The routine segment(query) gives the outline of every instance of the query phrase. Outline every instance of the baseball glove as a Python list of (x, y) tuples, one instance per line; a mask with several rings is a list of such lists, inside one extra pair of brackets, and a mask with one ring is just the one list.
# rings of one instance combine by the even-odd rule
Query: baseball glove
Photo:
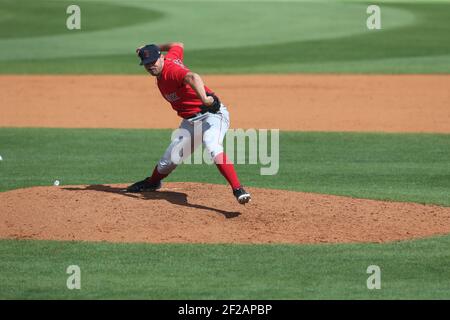
[(201, 113), (205, 113), (208, 112), (216, 114), (220, 109), (221, 105), (220, 99), (214, 94), (210, 93), (206, 93), (208, 97), (209, 96), (212, 96), (214, 100), (214, 102), (209, 106), (202, 105), (200, 106), (201, 110)]

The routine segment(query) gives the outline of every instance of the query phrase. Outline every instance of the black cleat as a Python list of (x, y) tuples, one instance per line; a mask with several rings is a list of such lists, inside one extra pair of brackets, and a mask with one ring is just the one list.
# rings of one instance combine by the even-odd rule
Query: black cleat
[(151, 191), (155, 191), (161, 188), (162, 185), (160, 181), (156, 183), (151, 183), (149, 182), (149, 178), (147, 178), (143, 180), (135, 183), (131, 185), (126, 188), (126, 192), (136, 193), (143, 192)]
[(233, 194), (236, 198), (239, 203), (241, 204), (245, 204), (251, 201), (251, 195), (247, 192), (241, 187), (238, 188), (233, 190)]

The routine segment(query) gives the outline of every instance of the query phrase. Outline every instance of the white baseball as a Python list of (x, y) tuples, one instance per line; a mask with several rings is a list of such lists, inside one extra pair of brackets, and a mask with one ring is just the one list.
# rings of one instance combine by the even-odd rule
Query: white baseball
[(60, 182), (59, 180), (55, 180), (54, 183), (55, 186), (57, 186), (61, 183)]

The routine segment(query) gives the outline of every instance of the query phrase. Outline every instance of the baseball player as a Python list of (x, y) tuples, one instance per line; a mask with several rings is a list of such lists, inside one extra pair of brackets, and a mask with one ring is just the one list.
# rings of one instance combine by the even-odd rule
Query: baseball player
[[(223, 140), (230, 124), (228, 110), (211, 89), (204, 85), (202, 78), (197, 74), (189, 70), (183, 63), (184, 44), (177, 42), (157, 45), (152, 44), (139, 47), (136, 51), (141, 60), (140, 64), (144, 66), (148, 73), (155, 77), (157, 85), (162, 95), (182, 119), (179, 128), (184, 129), (190, 134), (190, 138), (180, 136), (173, 140), (155, 167), (151, 176), (128, 187), (126, 192), (141, 192), (158, 190), (161, 186), (161, 180), (168, 176), (176, 167), (179, 162), (173, 161), (172, 156), (174, 150), (189, 150), (189, 152), (179, 155), (184, 159), (192, 153), (197, 146), (193, 145), (194, 133), (201, 133), (201, 141), (211, 156), (218, 169), (230, 185), (237, 200), (241, 204), (247, 204), (251, 199), (251, 195), (245, 191), (238, 179), (234, 166), (223, 151)], [(167, 52), (164, 56), (162, 51)]]

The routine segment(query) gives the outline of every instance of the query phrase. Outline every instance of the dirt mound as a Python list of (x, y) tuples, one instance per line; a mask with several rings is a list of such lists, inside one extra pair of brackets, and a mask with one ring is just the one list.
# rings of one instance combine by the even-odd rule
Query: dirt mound
[(248, 188), (254, 200), (244, 207), (236, 202), (227, 186), (220, 185), (189, 183), (166, 183), (160, 191), (140, 194), (129, 194), (122, 191), (125, 185), (105, 185), (36, 187), (0, 193), (0, 238), (104, 241), (118, 242), (223, 243), (295, 243), (382, 242), (423, 237), (450, 233), (450, 208), (409, 203), (388, 202), (278, 190)]

